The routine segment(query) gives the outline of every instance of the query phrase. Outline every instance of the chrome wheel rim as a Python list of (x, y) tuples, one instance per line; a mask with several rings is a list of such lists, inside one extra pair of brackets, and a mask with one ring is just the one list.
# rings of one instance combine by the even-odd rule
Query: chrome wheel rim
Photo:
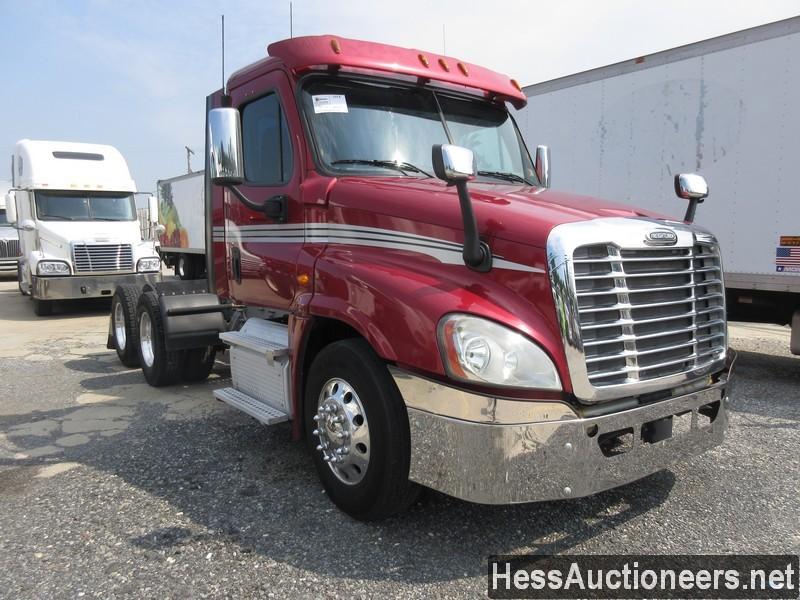
[(126, 347), (126, 333), (125, 318), (122, 305), (119, 301), (115, 306), (114, 311), (114, 327), (115, 335), (118, 347), (120, 350), (124, 351)]
[(152, 329), (152, 323), (149, 315), (147, 312), (143, 312), (140, 318), (139, 330), (140, 336), (140, 346), (142, 359), (146, 366), (152, 367), (154, 363), (153, 334)]
[(335, 476), (344, 484), (354, 485), (362, 481), (369, 467), (371, 447), (369, 429), (365, 411), (358, 395), (352, 386), (342, 378), (331, 378), (323, 386), (318, 399), (318, 409), (314, 418), (316, 429), (312, 432), (320, 440), (316, 448)]

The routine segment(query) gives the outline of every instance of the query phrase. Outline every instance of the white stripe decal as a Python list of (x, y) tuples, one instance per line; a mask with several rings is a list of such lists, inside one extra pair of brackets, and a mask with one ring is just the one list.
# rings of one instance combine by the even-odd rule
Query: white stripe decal
[[(405, 251), (411, 251), (427, 255), (445, 264), (463, 265), (461, 244), (436, 238), (392, 230), (344, 224), (314, 223), (292, 224), (231, 225), (227, 233), (230, 239), (243, 243), (299, 243), (342, 244), (384, 248)], [(501, 257), (495, 256), (493, 260), (493, 267), (535, 273), (544, 273), (543, 269), (505, 260)], [(212, 230), (212, 242), (226, 242), (225, 227), (215, 226)]]

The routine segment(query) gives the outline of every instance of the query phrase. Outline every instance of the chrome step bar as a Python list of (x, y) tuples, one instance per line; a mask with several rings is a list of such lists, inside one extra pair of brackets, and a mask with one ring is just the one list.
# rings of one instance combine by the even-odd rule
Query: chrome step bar
[(215, 398), (251, 416), (266, 425), (271, 425), (287, 421), (289, 420), (289, 415), (250, 396), (232, 387), (218, 389), (213, 392)]

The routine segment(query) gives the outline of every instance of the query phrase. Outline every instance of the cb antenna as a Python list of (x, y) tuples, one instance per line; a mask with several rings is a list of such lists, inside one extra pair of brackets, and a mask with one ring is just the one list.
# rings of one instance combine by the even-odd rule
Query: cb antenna
[(225, 67), (225, 20), (224, 13), (221, 17), (221, 46), (222, 64), (221, 69), (222, 85), (223, 95), (226, 95)]

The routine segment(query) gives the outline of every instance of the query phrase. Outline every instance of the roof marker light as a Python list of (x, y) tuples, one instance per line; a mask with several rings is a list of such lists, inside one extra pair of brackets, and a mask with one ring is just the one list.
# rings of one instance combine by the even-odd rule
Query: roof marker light
[(330, 45), (335, 54), (341, 54), (341, 47), (337, 39), (331, 39)]
[(466, 66), (462, 62), (458, 62), (457, 64), (458, 68), (464, 76), (468, 77), (469, 73)]
[(512, 78), (510, 81), (514, 88), (521, 92), (522, 92), (522, 89), (520, 85), (516, 80)]
[(449, 72), (451, 70), (450, 69), (446, 62), (443, 58), (438, 58), (438, 62), (441, 67), (445, 72)]
[(417, 55), (419, 56), (418, 57), (423, 66), (424, 66), (429, 69), (429, 62), (425, 55), (421, 53)]

